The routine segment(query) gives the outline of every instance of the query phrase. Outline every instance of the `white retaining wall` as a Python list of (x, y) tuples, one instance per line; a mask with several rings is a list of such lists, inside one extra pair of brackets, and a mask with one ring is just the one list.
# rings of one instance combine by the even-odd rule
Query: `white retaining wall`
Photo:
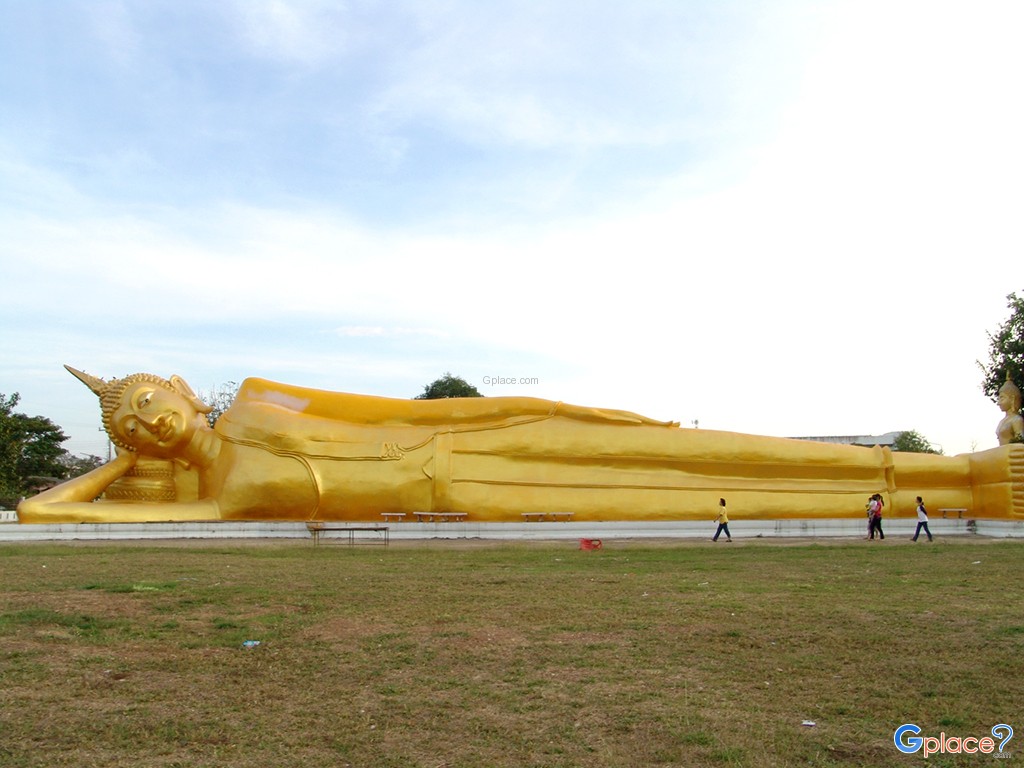
[[(684, 539), (710, 539), (717, 526), (712, 522), (616, 522), (594, 523), (541, 522), (527, 523), (388, 523), (390, 540), (447, 539), (542, 540), (675, 538)], [(78, 540), (216, 539), (311, 539), (303, 522), (254, 523), (225, 521), (201, 523), (170, 523), (36, 524), (0, 523), (0, 541), (13, 542)], [(864, 538), (867, 532), (865, 521), (853, 519), (826, 519), (822, 520), (732, 520), (729, 525), (734, 539), (803, 537), (808, 538)], [(936, 537), (978, 535), (997, 538), (1024, 538), (1024, 521), (1001, 521), (933, 518), (929, 526)], [(916, 519), (889, 519), (883, 523), (887, 537), (911, 537), (916, 527)], [(347, 537), (344, 532), (325, 532), (321, 538)], [(355, 533), (359, 537), (371, 537), (375, 533)], [(367, 523), (352, 523), (353, 527), (365, 527)]]

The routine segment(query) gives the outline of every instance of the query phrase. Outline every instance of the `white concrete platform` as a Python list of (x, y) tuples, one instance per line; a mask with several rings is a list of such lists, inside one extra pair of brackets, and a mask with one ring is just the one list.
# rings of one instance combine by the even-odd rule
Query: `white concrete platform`
[[(468, 521), (437, 523), (404, 522), (388, 524), (390, 541), (433, 539), (472, 539), (529, 541), (582, 539), (710, 539), (716, 528), (714, 522), (614, 522), (592, 523), (577, 522), (479, 523)], [(199, 523), (20, 524), (15, 522), (0, 523), (0, 542), (95, 540), (217, 539), (312, 539), (304, 522), (222, 522)], [(734, 539), (771, 538), (864, 538), (867, 532), (865, 521), (857, 519), (824, 519), (820, 520), (733, 520), (729, 525)], [(935, 537), (975, 535), (994, 538), (1024, 538), (1024, 521), (1004, 521), (933, 518), (929, 524)], [(911, 537), (916, 527), (916, 519), (886, 519), (883, 525), (887, 537)], [(344, 531), (321, 535), (326, 539), (345, 535)], [(364, 522), (352, 526), (366, 526)]]

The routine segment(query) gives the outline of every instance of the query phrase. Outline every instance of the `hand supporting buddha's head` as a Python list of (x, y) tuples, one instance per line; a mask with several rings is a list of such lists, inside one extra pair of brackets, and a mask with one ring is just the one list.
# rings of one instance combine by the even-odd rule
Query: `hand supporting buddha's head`
[(65, 366), (74, 375), (99, 396), (104, 426), (112, 442), (121, 448), (160, 458), (172, 458), (180, 456), (190, 443), (198, 430), (210, 428), (204, 416), (213, 409), (201, 401), (188, 384), (179, 376), (172, 376), (169, 380), (152, 374), (136, 373), (120, 379), (104, 380)]

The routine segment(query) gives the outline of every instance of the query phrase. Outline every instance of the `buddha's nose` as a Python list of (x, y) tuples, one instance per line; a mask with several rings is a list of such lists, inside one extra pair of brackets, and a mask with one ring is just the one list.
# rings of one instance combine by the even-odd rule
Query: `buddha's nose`
[(138, 419), (149, 432), (153, 433), (157, 433), (163, 421), (162, 414), (138, 414)]

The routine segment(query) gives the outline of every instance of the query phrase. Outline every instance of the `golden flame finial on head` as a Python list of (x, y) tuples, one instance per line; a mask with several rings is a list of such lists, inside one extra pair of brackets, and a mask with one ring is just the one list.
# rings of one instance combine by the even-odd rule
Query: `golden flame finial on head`
[(77, 378), (88, 386), (98, 396), (102, 395), (103, 388), (107, 385), (107, 381), (78, 370), (65, 364), (64, 367)]

